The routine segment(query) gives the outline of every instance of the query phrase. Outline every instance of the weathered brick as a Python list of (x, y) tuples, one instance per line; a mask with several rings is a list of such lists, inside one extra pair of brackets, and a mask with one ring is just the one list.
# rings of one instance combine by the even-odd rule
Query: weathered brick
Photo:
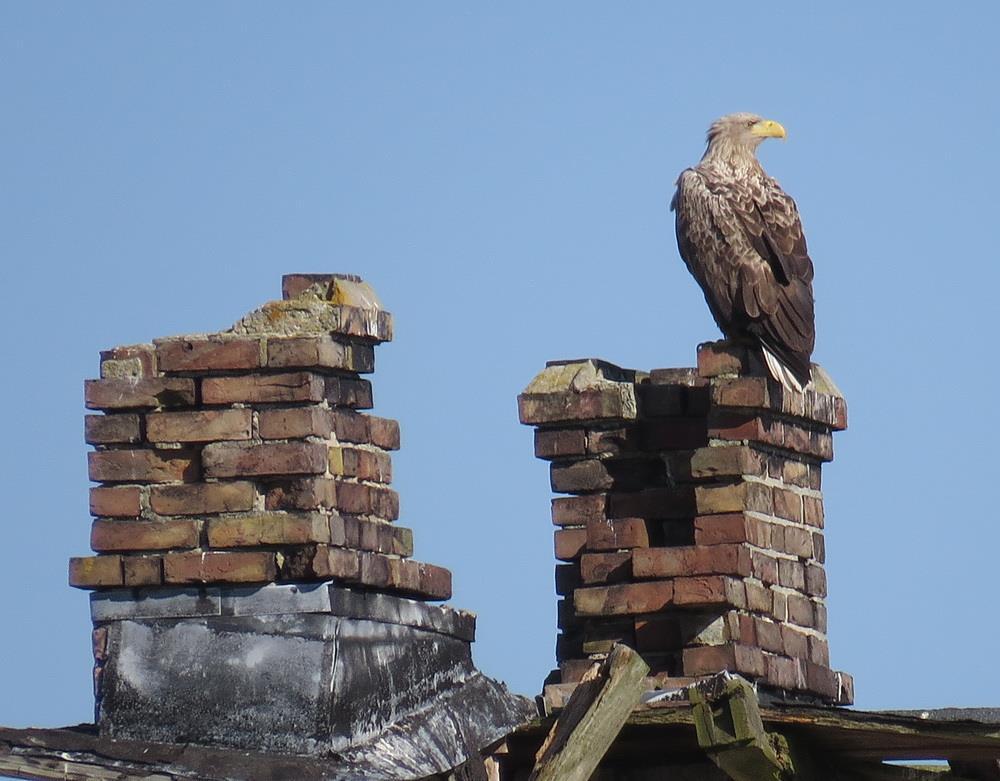
[(174, 553), (163, 555), (164, 582), (174, 584), (197, 583), (245, 583), (270, 582), (276, 578), (277, 571), (274, 553), (266, 551), (210, 551), (206, 552)]
[(772, 488), (773, 515), (788, 520), (801, 523), (803, 518), (802, 513), (802, 496), (792, 491), (774, 486)]
[(197, 453), (179, 450), (128, 449), (130, 450), (109, 450), (88, 453), (88, 464), (90, 480), (97, 482), (130, 482), (153, 483), (197, 480), (200, 470)]
[(744, 582), (747, 597), (748, 607), (751, 611), (768, 614), (772, 612), (773, 606), (772, 591), (759, 581), (748, 579)]
[(726, 407), (770, 408), (773, 401), (768, 391), (768, 380), (764, 377), (745, 376), (729, 379), (717, 379), (712, 382), (711, 389), (712, 400), (715, 405)]
[(400, 446), (400, 430), (398, 421), (377, 416), (368, 416), (369, 441), (372, 445), (385, 450), (398, 450)]
[(133, 587), (161, 585), (162, 581), (162, 557), (156, 556), (123, 556), (123, 581), (124, 585)]
[(540, 425), (578, 421), (615, 420), (632, 420), (636, 416), (634, 391), (632, 384), (616, 383), (602, 389), (547, 393), (525, 393), (518, 396), (519, 420), (525, 425)]
[(135, 520), (115, 521), (97, 520), (92, 523), (91, 536), (91, 548), (97, 552), (108, 552), (154, 550), (163, 550), (197, 547), (199, 540), (199, 522), (191, 520), (139, 521)]
[(228, 409), (226, 410), (208, 410), (185, 412), (161, 412), (146, 415), (146, 437), (151, 442), (205, 442), (249, 439), (251, 435), (252, 413), (250, 409)]
[(210, 477), (229, 477), (308, 474), (324, 474), (327, 469), (327, 446), (322, 443), (305, 442), (273, 443), (254, 445), (209, 444), (204, 449), (202, 455), (205, 474)]
[(788, 621), (798, 626), (809, 628), (814, 627), (818, 628), (814, 608), (814, 604), (807, 597), (797, 594), (787, 594)]
[(210, 547), (221, 548), (317, 543), (331, 543), (330, 517), (319, 513), (292, 514), (280, 513), (265, 513), (236, 517), (214, 518), (208, 520), (208, 542)]
[(800, 661), (777, 655), (767, 655), (765, 659), (766, 663), (766, 680), (770, 685), (787, 690), (801, 690), (806, 688), (804, 666)]
[(602, 494), (554, 498), (551, 503), (551, 514), (554, 525), (582, 525), (605, 517), (606, 496)]
[(122, 557), (118, 555), (98, 555), (100, 556), (72, 557), (69, 562), (69, 586), (84, 588), (92, 588), (121, 586), (123, 582)]
[(778, 584), (779, 580), (778, 565), (777, 558), (764, 551), (753, 550), (751, 553), (751, 567), (752, 575), (767, 585), (773, 585)]
[(768, 652), (782, 654), (784, 646), (782, 635), (782, 624), (762, 618), (754, 617), (754, 631), (759, 647)]
[(674, 588), (673, 600), (676, 605), (703, 605), (707, 606), (730, 605), (739, 608), (746, 608), (746, 597), (742, 582), (735, 579), (716, 575), (706, 576), (678, 577), (673, 580)]
[(374, 371), (374, 350), (372, 345), (357, 342), (339, 341), (326, 336), (301, 336), (299, 337), (270, 337), (267, 342), (267, 365), (272, 368), (321, 368), (365, 373)]
[(371, 441), (369, 425), (370, 416), (348, 409), (335, 409), (331, 411), (332, 415), (334, 433), (338, 441), (362, 444), (367, 444)]
[(158, 364), (161, 371), (168, 372), (197, 372), (227, 370), (251, 370), (261, 367), (261, 349), (260, 340), (255, 338), (223, 338), (214, 337), (175, 338), (157, 341), (156, 346)]
[(820, 532), (814, 532), (812, 536), (813, 538), (813, 543), (814, 557), (818, 563), (823, 564), (825, 561), (825, 540), (823, 534)]
[(186, 378), (154, 378), (109, 379), (91, 380), (85, 381), (85, 403), (87, 408), (105, 410), (151, 408), (189, 406), (195, 403), (195, 385), (193, 380)]
[(588, 522), (586, 526), (586, 545), (588, 550), (596, 551), (644, 548), (650, 546), (650, 537), (646, 521), (639, 518), (625, 518), (621, 519), (602, 519)]
[(151, 344), (121, 346), (100, 352), (100, 378), (105, 379), (147, 378), (156, 377), (157, 371), (155, 349)]
[(719, 574), (749, 576), (751, 569), (751, 554), (748, 546), (737, 544), (725, 544), (710, 546), (684, 546), (640, 549), (633, 552), (633, 575), (637, 578), (660, 578), (690, 575), (710, 575)]
[(759, 520), (748, 516), (741, 512), (733, 513), (714, 514), (697, 516), (694, 520), (695, 541), (697, 545), (708, 546), (723, 544), (750, 542), (756, 545), (760, 545), (760, 534), (758, 530), (762, 524)]
[(139, 487), (133, 486), (118, 486), (114, 487), (94, 487), (90, 489), (90, 513), (95, 516), (103, 516), (125, 518), (139, 517), (141, 510), (141, 493)]
[(288, 579), (333, 578), (350, 582), (358, 582), (361, 570), (361, 551), (320, 545), (301, 548), (287, 553), (282, 568), (282, 577)]
[(577, 614), (585, 616), (612, 615), (633, 615), (660, 611), (672, 603), (674, 585), (672, 581), (647, 581), (649, 582), (579, 588), (574, 593), (574, 605)]
[[(583, 631), (583, 651), (587, 654), (609, 653), (616, 644), (625, 644), (634, 648), (636, 644), (634, 623), (630, 618), (611, 621), (606, 620), (585, 623)], [(572, 603), (566, 602), (567, 607), (572, 616)], [(573, 622), (568, 625), (573, 627)]]
[(253, 483), (242, 481), (227, 482), (195, 483), (153, 486), (150, 490), (150, 507), (156, 513), (162, 515), (196, 515), (247, 511), (253, 508), (256, 495), (256, 490)]
[(698, 345), (697, 356), (697, 366), (699, 377), (712, 377), (744, 374), (750, 372), (754, 367), (751, 363), (749, 352), (746, 346), (722, 340)]
[(803, 564), (796, 560), (782, 558), (777, 561), (779, 570), (778, 581), (781, 586), (799, 591), (805, 591), (805, 574)]
[(578, 558), (586, 546), (587, 532), (585, 528), (561, 528), (554, 532), (555, 558), (562, 561), (570, 561)]
[(734, 512), (753, 511), (771, 514), (773, 509), (770, 487), (762, 483), (750, 482), (739, 482), (734, 484), (714, 486), (696, 486), (695, 491), (697, 515), (703, 515)]
[(586, 429), (586, 453), (592, 455), (614, 455), (633, 454), (639, 452), (638, 431), (637, 426), (619, 426), (612, 428)]
[(788, 621), (788, 594), (772, 586), (769, 590), (772, 602), (770, 612), (774, 619), (780, 621)]
[(690, 474), (694, 478), (735, 477), (742, 475), (751, 475), (762, 476), (765, 466), (764, 460), (759, 452), (745, 446), (737, 445), (717, 446), (699, 448), (693, 451), (690, 462)]
[(392, 315), (384, 310), (353, 306), (338, 306), (333, 308), (337, 314), (337, 326), (333, 330), (344, 335), (373, 340), (379, 342), (391, 340), (393, 335), (393, 326)]
[(275, 481), (266, 487), (265, 506), (266, 510), (295, 510), (332, 509), (337, 507), (336, 483), (333, 479), (322, 477), (318, 478), (301, 478)]
[(373, 405), (372, 387), (370, 382), (363, 379), (347, 377), (325, 377), (325, 385), (324, 396), (329, 403), (333, 405), (355, 409), (370, 409)]
[(803, 520), (808, 525), (817, 528), (823, 528), (824, 524), (824, 512), (822, 499), (817, 497), (807, 496), (803, 496)]
[(817, 600), (811, 600), (813, 611), (814, 622), (813, 626), (817, 631), (825, 634), (828, 628), (827, 623), (828, 617), (827, 612), (827, 608), (824, 602)]
[(828, 667), (830, 662), (828, 639), (815, 635), (808, 635), (808, 658), (811, 662)]
[(781, 624), (781, 631), (783, 654), (789, 657), (799, 659), (807, 659), (809, 654), (809, 635), (787, 624)]
[(202, 403), (207, 404), (319, 402), (324, 399), (325, 392), (324, 377), (310, 372), (292, 372), (286, 373), (262, 375), (256, 374), (227, 377), (214, 377), (202, 379)]
[(827, 579), (825, 571), (822, 566), (810, 563), (805, 563), (805, 593), (811, 596), (823, 598), (827, 596)]
[(806, 659), (802, 664), (805, 676), (805, 688), (812, 692), (821, 695), (825, 700), (836, 702), (839, 694), (839, 679), (838, 674), (827, 667), (813, 663)]
[(535, 429), (535, 457), (548, 459), (555, 458), (565, 458), (569, 456), (581, 456), (587, 453), (587, 433), (583, 428), (565, 429)]
[(370, 482), (389, 483), (392, 479), (392, 471), (391, 458), (386, 452), (377, 450), (368, 450), (354, 447), (340, 446), (334, 446), (329, 449), (329, 467), (331, 474), (338, 476), (353, 477)]
[(735, 672), (754, 677), (763, 677), (766, 673), (766, 665), (763, 652), (759, 648), (731, 643), (723, 645), (689, 647), (683, 650), (683, 674), (689, 676), (702, 676), (724, 671)]
[[(671, 383), (659, 383), (655, 384), (645, 383), (637, 386), (637, 393), (641, 412), (644, 417), (679, 416), (685, 414), (686, 410), (685, 404), (686, 388), (682, 385)], [(655, 372), (664, 370), (653, 370)], [(651, 372), (651, 381), (653, 376)]]
[(631, 559), (631, 553), (625, 552), (615, 552), (611, 553), (584, 553), (580, 559), (579, 578), (585, 584), (610, 584), (628, 581), (632, 578)]
[(363, 518), (344, 518), (357, 525), (358, 535), (357, 546), (363, 550), (407, 558), (413, 555), (413, 533), (409, 528), (398, 526), (379, 520), (371, 520)]
[(794, 526), (786, 526), (783, 530), (783, 544), (781, 549), (786, 553), (807, 559), (813, 557), (813, 534), (807, 529)]
[(583, 493), (606, 490), (612, 486), (614, 481), (608, 472), (605, 463), (597, 459), (585, 459), (570, 463), (553, 463), (550, 468), (550, 481), (553, 492), (562, 493)]
[(137, 443), (141, 441), (140, 417), (135, 414), (108, 414), (104, 415), (85, 415), (85, 441), (89, 444), (124, 444)]

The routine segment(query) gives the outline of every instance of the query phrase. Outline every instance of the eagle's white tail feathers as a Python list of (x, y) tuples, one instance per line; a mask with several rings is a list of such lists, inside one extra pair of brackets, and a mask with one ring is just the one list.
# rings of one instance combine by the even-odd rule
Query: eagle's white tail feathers
[(779, 382), (787, 390), (801, 393), (805, 390), (803, 386), (794, 375), (778, 358), (767, 346), (762, 344), (763, 354), (769, 370), (773, 378)]

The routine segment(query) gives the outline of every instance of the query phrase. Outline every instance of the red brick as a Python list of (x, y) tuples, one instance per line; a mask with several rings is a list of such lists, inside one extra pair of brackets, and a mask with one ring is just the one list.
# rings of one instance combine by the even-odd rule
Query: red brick
[(823, 534), (819, 532), (813, 532), (813, 547), (814, 553), (813, 555), (817, 562), (821, 564), (825, 562), (825, 540)]
[(265, 440), (276, 439), (304, 439), (308, 437), (328, 438), (333, 430), (333, 414), (331, 410), (315, 406), (307, 406), (278, 409), (267, 409), (258, 411), (258, 429), (260, 437)]
[(185, 412), (163, 412), (146, 415), (146, 437), (151, 442), (205, 442), (249, 439), (251, 435), (252, 413), (250, 409), (230, 409), (226, 410), (209, 410)]
[(592, 551), (630, 549), (635, 548), (648, 547), (650, 543), (649, 534), (646, 523), (643, 519), (635, 518), (625, 518), (621, 519), (604, 519), (588, 522), (586, 529), (586, 547)]
[(153, 345), (147, 344), (122, 346), (100, 352), (100, 375), (102, 379), (151, 378), (157, 375), (156, 357)]
[(362, 518), (349, 518), (358, 526), (358, 540), (357, 545), (360, 549), (373, 552), (404, 557), (410, 557), (413, 553), (413, 537), (412, 530), (379, 520), (370, 520)]
[(808, 660), (816, 664), (828, 667), (830, 662), (828, 639), (815, 635), (808, 635)]
[(825, 603), (818, 601), (812, 601), (814, 621), (813, 627), (819, 632), (826, 634), (827, 630), (827, 609)]
[(769, 614), (773, 611), (773, 600), (771, 590), (758, 581), (747, 579), (744, 583), (747, 597), (748, 608), (755, 612)]
[(90, 514), (97, 516), (103, 516), (127, 518), (139, 516), (141, 511), (140, 498), (140, 488), (133, 486), (122, 486), (118, 487), (95, 487), (90, 489)]
[(192, 406), (195, 401), (195, 386), (193, 380), (185, 378), (136, 378), (134, 379), (106, 379), (85, 381), (85, 403), (87, 408), (106, 410)]
[(338, 476), (353, 477), (370, 482), (389, 483), (392, 478), (391, 457), (383, 451), (362, 449), (354, 447), (340, 446), (334, 446), (329, 449), (329, 467), (331, 474)]
[(630, 580), (632, 575), (631, 564), (631, 554), (626, 552), (617, 552), (613, 553), (586, 553), (581, 556), (579, 573), (583, 583), (590, 584), (611, 584)]
[(801, 523), (803, 519), (802, 496), (792, 491), (780, 488), (776, 486), (772, 488), (773, 514), (777, 517), (796, 522)]
[(136, 443), (141, 441), (140, 417), (135, 414), (109, 414), (105, 415), (85, 415), (85, 441), (90, 444), (121, 444)]
[(173, 584), (196, 583), (256, 583), (273, 581), (277, 574), (274, 554), (266, 551), (212, 551), (208, 552), (175, 553), (167, 554), (163, 556), (164, 582)]
[(816, 497), (804, 496), (803, 499), (804, 510), (803, 519), (807, 525), (820, 529), (824, 527), (824, 512), (822, 499)]
[(150, 507), (156, 513), (162, 515), (196, 515), (246, 511), (253, 508), (256, 495), (254, 483), (239, 481), (231, 482), (193, 483), (178, 485), (161, 485), (150, 488)]
[(761, 525), (759, 521), (742, 513), (725, 513), (698, 516), (693, 520), (696, 545), (709, 546), (732, 543), (750, 542), (757, 544), (758, 535), (754, 531), (756, 527)]
[(784, 645), (782, 637), (782, 624), (756, 617), (754, 619), (754, 631), (759, 647), (766, 651), (779, 654), (783, 652)]
[(799, 591), (805, 591), (805, 575), (804, 568), (801, 562), (789, 559), (782, 558), (778, 560), (778, 581), (781, 586)]
[(635, 403), (632, 384), (616, 383), (603, 389), (544, 393), (524, 393), (517, 397), (520, 422), (527, 425), (541, 425), (579, 421), (616, 420), (630, 420), (635, 418)]
[(159, 369), (164, 372), (196, 372), (226, 370), (247, 370), (259, 368), (261, 364), (261, 349), (260, 340), (255, 338), (229, 338), (209, 337), (207, 338), (182, 338), (159, 341), (156, 346)]
[(689, 676), (701, 676), (713, 674), (724, 670), (756, 677), (764, 676), (766, 669), (764, 655), (760, 649), (739, 644), (727, 644), (712, 646), (697, 646), (683, 649), (683, 674)]
[(771, 596), (772, 604), (770, 610), (770, 614), (778, 621), (788, 621), (788, 596), (785, 592), (779, 591), (772, 587), (769, 591)]
[(804, 670), (806, 687), (810, 691), (820, 695), (828, 701), (836, 702), (839, 694), (839, 681), (838, 674), (825, 666), (818, 665), (806, 660), (802, 664)]
[(330, 518), (319, 513), (296, 514), (266, 513), (236, 517), (214, 518), (208, 520), (208, 545), (213, 548), (250, 547), (254, 546), (318, 543), (331, 543)]
[(732, 605), (739, 608), (747, 606), (745, 593), (740, 582), (731, 578), (714, 575), (712, 576), (680, 577), (673, 579), (674, 589), (673, 601), (677, 605)]
[(800, 690), (806, 688), (806, 684), (804, 666), (800, 661), (781, 656), (766, 655), (766, 680), (770, 685), (787, 690)]
[(729, 407), (771, 408), (772, 400), (768, 391), (768, 380), (763, 377), (739, 377), (730, 379), (717, 379), (713, 381), (711, 387), (712, 401), (716, 406)]
[(336, 482), (329, 478), (299, 478), (287, 480), (278, 481), (267, 486), (265, 500), (265, 508), (269, 510), (287, 510), (334, 509), (337, 505)]
[(213, 377), (202, 380), (202, 403), (209, 404), (256, 403), (321, 402), (325, 397), (324, 381), (321, 376), (308, 372), (294, 372), (268, 375), (250, 375), (227, 377)]
[(322, 474), (327, 470), (327, 446), (321, 443), (303, 442), (288, 443), (269, 443), (248, 446), (221, 444), (210, 444), (205, 447), (202, 454), (205, 474), (210, 477), (233, 477), (275, 475)]
[(696, 545), (640, 549), (633, 552), (633, 575), (637, 578), (661, 578), (691, 575), (709, 575), (720, 574), (749, 576), (751, 568), (750, 548), (745, 545), (730, 545), (700, 546)]
[(273, 368), (315, 368), (332, 369), (366, 373), (374, 370), (374, 351), (372, 345), (334, 340), (328, 336), (302, 336), (300, 337), (270, 337), (267, 342), (267, 365)]
[(827, 580), (824, 568), (819, 565), (808, 563), (805, 566), (805, 593), (809, 595), (822, 598), (827, 596)]
[(587, 532), (585, 528), (564, 528), (554, 531), (555, 558), (562, 561), (569, 561), (577, 559), (585, 548), (587, 539)]
[(162, 581), (162, 558), (158, 556), (123, 556), (123, 581), (124, 585), (132, 587), (161, 585)]
[(368, 416), (369, 439), (371, 444), (385, 450), (398, 450), (400, 446), (400, 431), (399, 424), (396, 420), (373, 416)]
[(797, 659), (808, 659), (809, 653), (809, 635), (796, 629), (790, 625), (781, 624), (781, 632), (783, 651), (784, 655), (790, 657)]
[(398, 493), (387, 487), (374, 485), (369, 487), (369, 493), (371, 504), (371, 514), (386, 520), (394, 520), (399, 518), (399, 497)]
[(809, 628), (816, 626), (816, 618), (814, 610), (814, 604), (806, 597), (796, 594), (789, 594), (787, 597), (788, 621), (798, 626)]
[(554, 498), (551, 504), (551, 511), (553, 523), (558, 526), (569, 525), (582, 525), (605, 517), (605, 511), (606, 497), (602, 494)]
[(752, 511), (770, 514), (772, 510), (771, 492), (769, 485), (753, 482), (739, 482), (734, 484), (715, 486), (697, 486), (695, 490), (697, 515)]
[(116, 521), (97, 520), (93, 522), (91, 533), (91, 548), (97, 552), (135, 551), (146, 550), (162, 550), (197, 547), (199, 540), (199, 523), (193, 520), (137, 521), (136, 520)]
[(181, 450), (165, 450), (137, 449), (135, 450), (109, 450), (88, 453), (88, 463), (90, 480), (97, 482), (133, 482), (152, 483), (197, 480), (200, 471), (197, 454)]
[(802, 558), (811, 558), (813, 555), (813, 535), (809, 530), (801, 527), (787, 526), (783, 528), (783, 543), (782, 550), (787, 553)]
[(320, 545), (307, 547), (292, 551), (287, 554), (282, 569), (282, 577), (289, 579), (319, 579), (334, 578), (351, 582), (357, 582), (360, 576), (361, 564), (360, 551)]
[(367, 444), (371, 442), (369, 423), (372, 417), (347, 409), (336, 409), (331, 411), (333, 422), (334, 433), (338, 441), (362, 444)]
[(746, 373), (752, 369), (748, 351), (745, 346), (723, 341), (699, 344), (697, 354), (698, 374), (702, 377), (715, 377), (725, 375), (736, 375)]
[(325, 377), (325, 385), (324, 396), (331, 405), (360, 409), (370, 409), (373, 405), (372, 387), (369, 381), (357, 378), (345, 377)]
[(100, 555), (102, 556), (72, 557), (69, 562), (69, 586), (84, 588), (94, 588), (119, 586), (123, 585), (122, 557), (117, 555)]
[(733, 641), (745, 645), (756, 646), (758, 643), (756, 632), (756, 622), (754, 617), (743, 613), (736, 614), (738, 625), (737, 631), (731, 634)]
[(587, 493), (606, 490), (614, 485), (614, 480), (608, 472), (605, 463), (597, 459), (585, 459), (570, 463), (553, 463), (550, 468), (550, 481), (552, 492), (563, 493)]
[(581, 588), (574, 592), (574, 602), (576, 613), (583, 616), (614, 615), (633, 615), (660, 611), (673, 602), (673, 583), (669, 581), (648, 581), (650, 582)]
[(776, 558), (766, 552), (753, 550), (751, 553), (751, 567), (753, 576), (757, 578), (766, 584), (773, 585), (779, 582), (778, 564)]

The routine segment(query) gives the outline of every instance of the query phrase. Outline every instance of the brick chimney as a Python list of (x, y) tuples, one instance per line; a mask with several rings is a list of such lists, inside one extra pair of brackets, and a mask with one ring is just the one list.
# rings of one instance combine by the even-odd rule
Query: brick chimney
[(597, 359), (550, 362), (518, 399), (521, 422), (535, 427), (535, 455), (550, 462), (552, 491), (568, 495), (553, 500), (558, 608), (557, 669), (548, 682), (573, 684), (618, 641), (637, 648), (663, 683), (682, 685), (723, 669), (743, 675), (779, 697), (845, 705), (853, 701), (853, 681), (829, 667), (821, 466), (832, 459), (832, 432), (846, 428), (846, 403), (822, 368), (813, 366), (813, 382), (804, 394), (788, 392), (768, 377), (757, 356), (740, 345), (718, 342), (699, 346), (697, 369), (657, 369), (647, 373), (623, 369)]
[[(93, 590), (96, 713), (102, 737), (295, 753), (340, 752), (384, 740), (369, 758), (403, 752), (428, 774), (447, 769), (524, 719), (526, 703), (477, 672), (470, 662), (475, 616), (431, 603), (451, 597), (451, 572), (413, 559), (413, 533), (397, 523), (399, 498), (389, 485), (400, 432), (396, 422), (362, 412), (373, 405), (371, 381), (375, 346), (392, 338), (392, 319), (368, 284), (355, 276), (299, 274), (283, 277), (283, 299), (263, 305), (223, 333), (165, 338), (101, 353), (101, 379), (86, 381), (86, 425), (90, 478), (101, 485), (91, 489), (93, 555), (70, 560), (70, 585)], [(472, 723), (462, 709), (448, 722), (465, 731), (443, 739), (422, 765), (426, 747), (409, 745), (408, 723), (455, 697), (485, 701), (492, 718)]]

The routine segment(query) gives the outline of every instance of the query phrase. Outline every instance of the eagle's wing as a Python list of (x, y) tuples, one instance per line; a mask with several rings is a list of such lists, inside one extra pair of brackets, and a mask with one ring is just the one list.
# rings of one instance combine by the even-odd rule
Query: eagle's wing
[(805, 385), (809, 378), (809, 360), (814, 344), (814, 312), (811, 282), (813, 273), (795, 203), (768, 177), (740, 181), (711, 177), (701, 170), (687, 169), (680, 177), (674, 203), (679, 248), (686, 264), (702, 287), (717, 322), (725, 335), (747, 334), (758, 337)]

